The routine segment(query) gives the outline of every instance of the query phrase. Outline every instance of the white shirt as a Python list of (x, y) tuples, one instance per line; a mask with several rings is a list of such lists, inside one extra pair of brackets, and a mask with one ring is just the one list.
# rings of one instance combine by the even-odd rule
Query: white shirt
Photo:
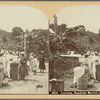
[(13, 61), (17, 62), (18, 60), (18, 56), (13, 56)]
[(7, 61), (11, 60), (12, 58), (13, 60), (13, 55), (7, 54)]
[(95, 61), (99, 61), (99, 57), (94, 55), (93, 57), (92, 55), (92, 62), (95, 63), (97, 62)]
[(37, 65), (37, 58), (34, 58), (33, 61), (34, 61), (34, 65)]

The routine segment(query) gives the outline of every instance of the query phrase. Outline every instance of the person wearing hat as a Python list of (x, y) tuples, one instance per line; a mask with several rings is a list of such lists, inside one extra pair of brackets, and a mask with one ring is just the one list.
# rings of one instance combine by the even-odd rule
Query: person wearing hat
[(44, 51), (41, 51), (41, 53), (39, 61), (39, 66), (40, 72), (44, 72), (45, 68), (45, 62)]
[(26, 62), (27, 64), (27, 60), (24, 54), (21, 54), (20, 61), (19, 74), (21, 79), (24, 79), (25, 75), (26, 77), (27, 71), (27, 66)]
[(94, 80), (96, 80), (96, 65), (98, 64), (99, 58), (98, 53), (96, 51), (93, 57), (92, 55), (92, 65), (93, 69), (92, 67), (93, 71), (92, 69), (93, 75)]

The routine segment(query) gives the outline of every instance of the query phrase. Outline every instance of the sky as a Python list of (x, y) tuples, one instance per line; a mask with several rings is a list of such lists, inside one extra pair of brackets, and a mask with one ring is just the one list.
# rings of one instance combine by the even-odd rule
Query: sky
[(11, 32), (13, 27), (21, 27), (24, 31), (27, 30), (31, 31), (33, 29), (41, 29), (39, 28), (43, 29), (47, 29), (48, 27), (48, 19), (46, 15), (41, 11), (35, 8), (26, 6), (21, 6), (9, 5), (11, 6), (7, 5), (0, 5), (0, 29), (5, 30), (9, 32)]
[(86, 29), (87, 30), (97, 33), (98, 33), (98, 32), (100, 28), (100, 6), (98, 5), (80, 5), (82, 6), (77, 6), (67, 7), (57, 12), (56, 15), (58, 20), (58, 24), (67, 24), (69, 28), (70, 27), (74, 27), (78, 25), (84, 25)]

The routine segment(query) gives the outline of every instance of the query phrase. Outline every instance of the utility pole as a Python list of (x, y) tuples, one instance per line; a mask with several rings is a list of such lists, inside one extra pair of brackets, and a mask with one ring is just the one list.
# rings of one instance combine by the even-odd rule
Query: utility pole
[(22, 36), (23, 34), (22, 39), (23, 50), (25, 53), (26, 55), (26, 32), (23, 32)]
[(26, 33), (25, 31), (24, 38), (24, 51), (26, 55)]
[(24, 31), (22, 34), (22, 49), (24, 52)]

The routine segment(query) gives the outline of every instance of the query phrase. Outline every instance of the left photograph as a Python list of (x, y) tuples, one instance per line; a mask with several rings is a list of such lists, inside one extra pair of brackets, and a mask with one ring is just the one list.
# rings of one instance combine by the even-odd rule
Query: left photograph
[(1, 6), (0, 7), (0, 94), (48, 94), (48, 70), (49, 70), (48, 66), (49, 48), (49, 39), (48, 20), (47, 16), (39, 10), (35, 8), (26, 6), (7, 5), (3, 5)]

